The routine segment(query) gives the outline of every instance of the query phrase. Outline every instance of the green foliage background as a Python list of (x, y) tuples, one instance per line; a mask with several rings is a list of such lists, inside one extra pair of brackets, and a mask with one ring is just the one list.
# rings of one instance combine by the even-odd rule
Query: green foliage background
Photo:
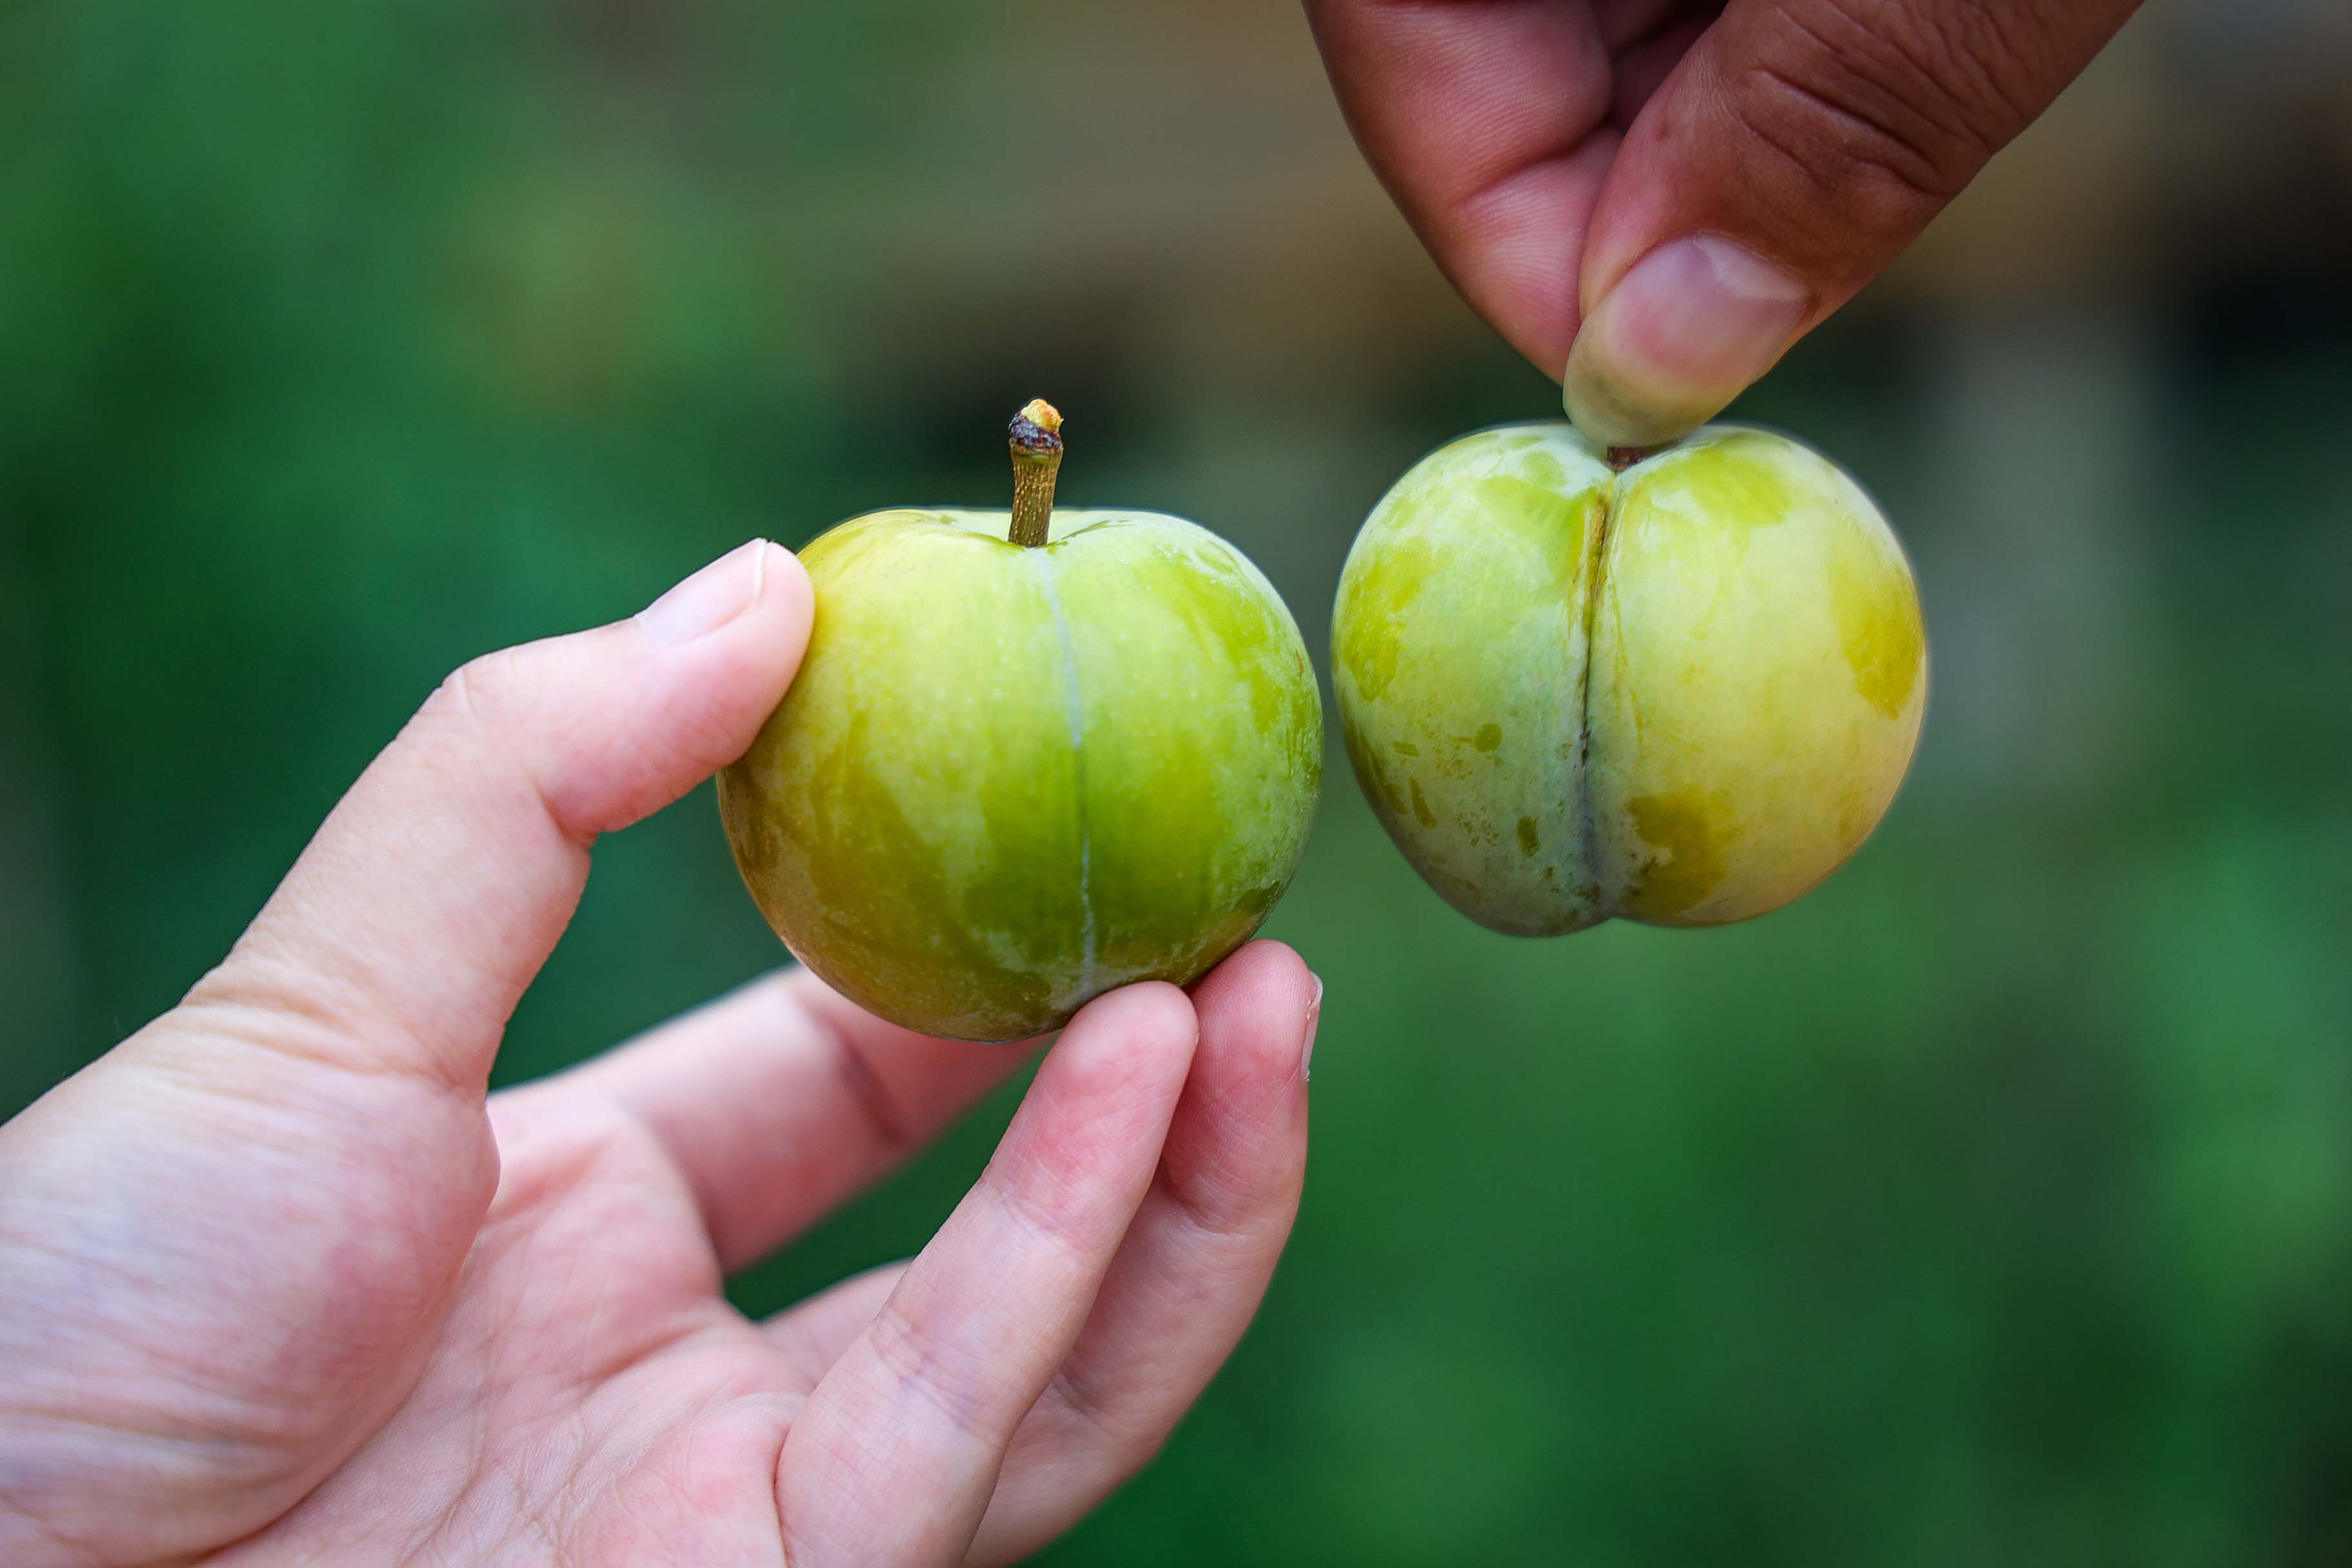
[[(1075, 1563), (2322, 1564), (2352, 1560), (2352, 408), (2344, 261), (2287, 226), (2167, 227), (2095, 191), (2075, 228), (1985, 205), (1942, 251), (1807, 345), (1743, 408), (1839, 453), (1881, 494), (1918, 558), (1937, 658), (1936, 701), (1915, 780), (1866, 853), (1802, 905), (1754, 925), (1694, 936), (1620, 928), (1547, 945), (1487, 936), (1445, 911), (1384, 843), (1339, 761), (1307, 865), (1272, 926), (1327, 977), (1310, 1191), (1295, 1245), (1253, 1337), (1161, 1462), (1045, 1560)], [(905, 0), (839, 7), (590, 0), (339, 5), (30, 0), (0, 12), (0, 1110), (13, 1110), (165, 1006), (226, 949), (337, 794), (446, 668), (489, 647), (616, 616), (752, 532), (794, 542), (873, 504), (999, 494), (1003, 417), (1040, 391), (1071, 414), (1070, 500), (1133, 500), (1199, 516), (1265, 564), (1319, 646), (1339, 558), (1369, 503), (1423, 449), (1469, 426), (1550, 411), (1554, 395), (1449, 300), (1349, 153), (1295, 14), (1258, 4), (1007, 10)], [(567, 1063), (777, 961), (734, 878), (707, 791), (604, 846), (579, 921), (515, 1022), (505, 1080)], [(975, 1171), (1011, 1103), (1003, 1096), (930, 1155), (739, 1286), (755, 1310), (919, 1246)], [(2099, 105), (2185, 91), (2150, 45), (2084, 89)], [(2294, 209), (2313, 230), (2352, 211), (2346, 172), (2315, 153)], [(2020, 189), (2098, 129), (2082, 118), (2037, 132), (2009, 156)], [(2070, 258), (2045, 276), (1975, 289), (2011, 252)]]

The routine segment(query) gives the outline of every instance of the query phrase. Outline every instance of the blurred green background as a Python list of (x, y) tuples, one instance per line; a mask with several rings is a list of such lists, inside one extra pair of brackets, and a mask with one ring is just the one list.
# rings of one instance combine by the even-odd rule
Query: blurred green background
[[(1327, 977), (1310, 1190), (1297, 1239), (1253, 1336), (1163, 1459), (1045, 1560), (1053, 1563), (2317, 1564), (2352, 1562), (2352, 23), (2339, 0), (2161, 0), (1889, 278), (1742, 405), (1838, 453), (1882, 496), (1918, 561), (1937, 665), (1926, 746), (1903, 800), (1851, 868), (1788, 912), (1712, 934), (1615, 929), (1549, 944), (1491, 937), (1449, 913), (1388, 847), (1339, 761), (1307, 864), (1272, 926)], [(601, 0), (351, 4), (17, 0), (0, 15), (0, 1101), (10, 1111), (172, 1002), (226, 949), (341, 788), (448, 668), (491, 647), (619, 616), (755, 531), (792, 542), (876, 504), (1003, 496), (1003, 420), (1038, 392), (1070, 414), (1065, 498), (1178, 510), (1235, 538), (1284, 588), (1319, 649), (1339, 559), (1369, 504), (1423, 449), (1472, 426), (1555, 410), (1555, 394), (1451, 298), (1349, 149), (1297, 14), (1265, 0), (1049, 6)], [(579, 921), (515, 1022), (500, 1076), (545, 1072), (756, 973), (780, 954), (735, 879), (708, 791), (604, 846)], [(1002, 1096), (929, 1157), (740, 1285), (755, 1310), (919, 1246), (975, 1171), (1011, 1103)]]

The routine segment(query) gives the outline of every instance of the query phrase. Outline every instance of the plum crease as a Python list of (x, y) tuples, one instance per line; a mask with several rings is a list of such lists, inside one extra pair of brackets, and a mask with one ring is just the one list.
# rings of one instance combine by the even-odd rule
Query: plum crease
[(1586, 549), (1588, 568), (1580, 575), (1584, 602), (1576, 607), (1581, 618), (1583, 645), (1578, 677), (1575, 792), (1580, 848), (1594, 924), (1609, 919), (1613, 911), (1605, 907), (1599, 827), (1593, 804), (1591, 686), (1597, 656), (1597, 627), (1608, 566), (1608, 546), (1622, 473), (1613, 463), (1608, 485), (1601, 489)]
[(1098, 932), (1091, 887), (1091, 834), (1084, 745), (1084, 709), (1075, 643), (1053, 576), (1055, 568), (1048, 552), (1041, 549), (1027, 552), (1050, 613), (1058, 640), (1075, 785), (1074, 797), (1079, 847), (1078, 893), (1082, 924), (1078, 1006), (1093, 998), (1098, 958)]

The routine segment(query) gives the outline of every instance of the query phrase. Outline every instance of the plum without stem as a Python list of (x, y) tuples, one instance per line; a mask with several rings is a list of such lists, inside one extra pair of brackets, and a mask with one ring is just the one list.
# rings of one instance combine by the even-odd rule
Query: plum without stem
[(866, 1009), (928, 1034), (978, 1040), (1022, 1039), (1057, 1027), (1095, 994), (1139, 980), (1193, 981), (1254, 933), (1286, 888), (1301, 857), (1320, 783), (1321, 705), (1300, 634), (1276, 592), (1238, 550), (1193, 523), (1158, 512), (1052, 510), (1061, 418), (1038, 402), (1013, 424), (1016, 504), (1012, 511), (892, 510), (859, 516), (829, 531), (801, 553), (815, 587), (816, 618), (801, 674), (747, 754), (720, 775), (721, 815), (747, 887), (782, 940), (807, 966)]
[(1914, 753), (1927, 696), (1927, 647), (1916, 585), (1900, 545), (1873, 502), (1842, 469), (1801, 444), (1769, 431), (1716, 426), (1650, 456), (1602, 451), (1564, 422), (1481, 431), (1439, 449), (1409, 472), (1375, 508), (1348, 557), (1335, 606), (1332, 677), (1349, 754), (1373, 809), (1422, 877), (1461, 911), (1491, 929), (1526, 936), (1572, 932), (1613, 917), (1674, 927), (1727, 923), (1778, 909), (1826, 878), (1859, 847), (1888, 808)]

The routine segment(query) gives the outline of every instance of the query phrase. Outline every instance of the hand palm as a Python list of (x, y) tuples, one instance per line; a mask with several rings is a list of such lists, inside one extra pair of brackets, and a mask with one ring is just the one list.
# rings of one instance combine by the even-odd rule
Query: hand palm
[[(542, 1119), (499, 1116), (507, 1169), (431, 1357), (412, 1396), (348, 1465), (253, 1544), (261, 1555), (289, 1545), (354, 1547), (380, 1536), (384, 1558), (487, 1563), (511, 1556), (565, 1562), (782, 1562), (776, 1468), (789, 1425), (822, 1373), (723, 1300), (719, 1268), (683, 1179), (650, 1139), (623, 1118), (576, 1114)], [(437, 1473), (439, 1496), (419, 1498), (419, 1479)]]

